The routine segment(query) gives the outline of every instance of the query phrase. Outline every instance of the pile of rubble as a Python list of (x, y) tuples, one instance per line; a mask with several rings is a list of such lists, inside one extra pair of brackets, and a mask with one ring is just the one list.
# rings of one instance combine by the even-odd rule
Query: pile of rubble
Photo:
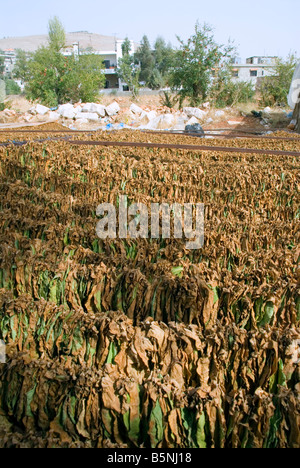
[[(211, 123), (214, 119), (208, 118), (208, 114), (210, 107), (209, 103), (204, 104), (202, 109), (191, 107), (185, 107), (180, 111), (163, 107), (143, 108), (133, 103), (129, 108), (122, 108), (115, 100), (110, 105), (106, 106), (96, 103), (90, 103), (64, 104), (54, 109), (38, 104), (35, 105), (26, 112), (20, 115), (15, 110), (7, 109), (0, 113), (0, 123), (9, 123), (14, 122), (30, 124), (30, 123), (53, 122), (57, 121), (70, 128), (78, 128), (97, 125), (100, 128), (111, 128), (116, 124), (124, 126), (122, 127), (155, 130), (163, 130), (167, 129), (184, 130), (187, 125), (193, 125), (201, 123)], [(216, 118), (221, 117), (226, 114), (222, 111), (218, 111), (214, 113)]]
[(86, 104), (78, 103), (73, 105), (69, 103), (61, 105), (57, 108), (49, 108), (40, 104), (36, 104), (26, 112), (20, 115), (14, 110), (10, 109), (6, 109), (0, 113), (0, 122), (3, 123), (14, 121), (22, 123), (49, 122), (54, 122), (59, 120), (67, 122), (70, 121), (75, 121), (79, 124), (93, 122), (100, 122), (101, 120), (108, 121), (110, 117), (115, 116), (120, 111), (120, 107), (117, 102), (114, 102), (106, 107), (100, 104), (92, 103), (84, 103)]
[[(246, 124), (245, 117), (247, 115), (231, 108), (227, 108), (223, 110), (211, 109), (209, 102), (202, 104), (201, 108), (191, 107), (184, 107), (180, 110), (172, 109), (162, 106), (139, 106), (133, 103), (121, 107), (118, 102), (114, 101), (108, 105), (96, 103), (67, 103), (52, 109), (36, 103), (25, 112), (21, 112), (11, 109), (6, 109), (0, 113), (0, 124), (30, 125), (38, 123), (57, 122), (73, 130), (100, 129), (109, 129), (130, 128), (144, 130), (175, 130), (179, 131), (204, 125), (208, 128), (217, 124), (232, 128)], [(262, 126), (267, 127), (271, 124), (270, 115), (271, 109), (267, 108), (260, 113), (253, 111), (252, 119)]]
[(208, 118), (208, 114), (210, 106), (208, 102), (202, 105), (203, 109), (191, 107), (184, 107), (181, 112), (173, 109), (164, 108), (157, 111), (144, 109), (134, 104), (131, 105), (130, 112), (133, 119), (131, 126), (139, 129), (154, 130), (163, 130), (167, 129), (180, 130), (184, 130), (187, 125), (191, 126), (197, 124), (206, 122), (209, 123), (213, 120)]

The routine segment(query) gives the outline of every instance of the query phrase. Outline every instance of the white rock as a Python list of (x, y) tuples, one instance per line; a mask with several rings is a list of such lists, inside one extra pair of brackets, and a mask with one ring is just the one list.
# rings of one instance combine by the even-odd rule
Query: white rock
[[(137, 123), (140, 125), (147, 125), (152, 119), (148, 117), (147, 112), (143, 111), (138, 117)], [(131, 114), (135, 119), (136, 115), (131, 113)]]
[(91, 113), (83, 112), (85, 113), (81, 113), (81, 115), (77, 114), (76, 119), (76, 121), (79, 116), (79, 118), (78, 120), (86, 119), (90, 121), (98, 121), (99, 119), (99, 117), (97, 113)]
[(27, 123), (31, 122), (34, 117), (34, 116), (29, 114), (25, 114), (21, 119), (18, 120), (21, 121), (25, 121)]
[(181, 118), (185, 121), (188, 121), (189, 119), (189, 118), (186, 114), (182, 112), (181, 114)]
[(205, 102), (207, 103), (203, 103), (202, 106), (204, 109), (210, 109), (210, 102)]
[(157, 117), (157, 113), (154, 111), (149, 111), (148, 113), (147, 111), (147, 116), (149, 120), (150, 121)]
[(138, 118), (138, 124), (141, 125), (147, 125), (150, 121), (154, 120), (157, 116), (157, 113), (154, 111), (147, 112), (143, 111), (142, 112)]
[(46, 113), (50, 111), (51, 110), (47, 107), (39, 104), (36, 105), (36, 110), (37, 114), (41, 115), (45, 115)]
[(75, 110), (73, 105), (68, 103), (66, 104), (60, 105), (58, 108), (57, 112), (61, 115), (66, 111), (73, 111), (75, 115)]
[(50, 111), (48, 117), (49, 121), (53, 122), (58, 120), (60, 118), (60, 114), (57, 112)]
[(85, 103), (81, 109), (82, 112), (91, 112), (91, 109), (92, 103)]
[(159, 129), (163, 130), (172, 128), (176, 123), (176, 117), (173, 116), (175, 115), (169, 114), (163, 114), (153, 119), (145, 126), (143, 128), (152, 130)]
[(141, 108), (135, 104), (133, 103), (130, 107), (130, 111), (134, 113), (133, 114), (137, 115), (141, 115), (144, 112), (142, 108)]
[(15, 116), (16, 114), (16, 112), (14, 110), (6, 108), (5, 110), (4, 108), (3, 114), (9, 117)]
[(233, 126), (234, 125), (241, 125), (241, 122), (239, 121), (228, 121), (228, 124)]
[(270, 114), (272, 111), (273, 110), (269, 107), (267, 107), (262, 111), (266, 114)]
[(218, 117), (223, 117), (225, 114), (225, 112), (221, 110), (215, 112), (215, 117), (220, 118)]
[(187, 121), (186, 125), (190, 125), (197, 124), (199, 123), (198, 119), (196, 117), (192, 117)]
[(79, 118), (81, 119), (76, 119), (76, 124), (80, 124), (78, 125), (84, 124), (88, 124), (89, 120), (88, 122), (88, 119), (84, 118)]
[(213, 123), (213, 119), (212, 118), (208, 118), (206, 121), (206, 125), (207, 124)]
[(206, 112), (198, 108), (190, 107), (185, 107), (184, 106), (183, 111), (188, 117), (195, 117), (199, 120), (203, 120), (205, 118), (206, 114)]
[(95, 113), (97, 109), (97, 104), (93, 103), (85, 103), (83, 107), (82, 108), (82, 112), (91, 113)]
[(75, 109), (69, 109), (67, 108), (63, 110), (60, 114), (63, 118), (69, 119), (73, 119), (76, 115)]
[(117, 114), (120, 110), (120, 107), (117, 102), (114, 101), (114, 102), (105, 108), (107, 116), (113, 116)]
[(105, 110), (105, 106), (104, 106), (100, 104), (96, 104), (96, 110), (93, 112), (96, 112), (99, 116), (100, 117), (105, 117), (106, 113)]

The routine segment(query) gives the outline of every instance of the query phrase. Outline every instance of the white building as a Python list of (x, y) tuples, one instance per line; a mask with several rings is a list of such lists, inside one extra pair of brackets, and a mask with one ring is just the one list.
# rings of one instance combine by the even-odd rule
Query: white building
[[(122, 44), (125, 39), (118, 39), (113, 36), (106, 36), (90, 33), (84, 31), (82, 32), (66, 33), (66, 46), (62, 53), (67, 56), (72, 54), (79, 55), (91, 53), (101, 56), (105, 68), (104, 72), (105, 76), (105, 88), (122, 90), (126, 83), (121, 83), (117, 76), (116, 69), (118, 64), (118, 60), (122, 57)], [(48, 43), (47, 35), (36, 36), (16, 37), (0, 39), (0, 50), (4, 51), (5, 63), (5, 74), (10, 74), (15, 64), (17, 50), (21, 49), (28, 53), (34, 52), (41, 46), (46, 46)], [(131, 40), (131, 52), (134, 53), (140, 45)]]
[(239, 63), (237, 59), (233, 65), (233, 79), (238, 81), (242, 81), (251, 82), (255, 86), (259, 83), (260, 79), (261, 79), (272, 74), (272, 70), (276, 62), (277, 57), (255, 56), (246, 59), (246, 63), (244, 64)]
[[(9, 75), (11, 74), (15, 64), (16, 59), (16, 55), (14, 49), (6, 49), (4, 52), (4, 68), (5, 66), (4, 73), (5, 75)], [(2, 55), (1, 52), (0, 55)]]

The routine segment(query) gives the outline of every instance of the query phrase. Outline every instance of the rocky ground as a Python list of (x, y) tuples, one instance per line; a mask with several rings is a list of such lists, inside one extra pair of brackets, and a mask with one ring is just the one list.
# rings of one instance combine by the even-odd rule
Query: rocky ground
[(234, 129), (251, 127), (261, 130), (271, 131), (276, 128), (287, 128), (291, 120), (288, 109), (273, 109), (269, 108), (259, 109), (256, 104), (240, 105), (236, 108), (214, 109), (207, 103), (203, 104), (200, 108), (184, 107), (180, 110), (176, 109), (171, 109), (162, 105), (161, 96), (157, 95), (141, 96), (134, 102), (128, 97), (102, 96), (100, 101), (96, 103), (86, 103), (64, 104), (55, 109), (51, 109), (36, 103), (31, 103), (21, 96), (10, 96), (6, 101), (6, 109), (0, 113), (0, 128), (8, 128), (26, 125), (30, 126), (50, 122), (56, 122), (60, 123), (68, 128), (76, 130), (129, 128), (136, 129), (161, 130), (184, 130), (187, 125), (200, 124), (206, 130), (230, 128)]

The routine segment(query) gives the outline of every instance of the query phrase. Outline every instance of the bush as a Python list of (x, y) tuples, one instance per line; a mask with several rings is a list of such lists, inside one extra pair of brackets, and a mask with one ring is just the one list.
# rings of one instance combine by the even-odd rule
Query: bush
[(6, 94), (9, 95), (17, 95), (21, 94), (21, 89), (17, 83), (13, 80), (8, 78), (6, 79), (5, 80), (6, 90)]
[(174, 108), (178, 101), (178, 99), (177, 95), (175, 95), (168, 91), (163, 90), (161, 95), (160, 96), (160, 104), (165, 107), (172, 108)]
[(215, 106), (216, 107), (221, 108), (229, 106), (233, 106), (239, 103), (246, 103), (253, 100), (255, 94), (255, 90), (252, 84), (248, 82), (240, 82), (226, 81), (218, 86), (213, 87), (212, 92), (212, 100)]
[(296, 66), (297, 61), (295, 56), (291, 55), (285, 60), (279, 58), (276, 64), (273, 68), (272, 75), (264, 78), (260, 88), (261, 98), (261, 102), (262, 106), (287, 106), (287, 98), (293, 76)]

